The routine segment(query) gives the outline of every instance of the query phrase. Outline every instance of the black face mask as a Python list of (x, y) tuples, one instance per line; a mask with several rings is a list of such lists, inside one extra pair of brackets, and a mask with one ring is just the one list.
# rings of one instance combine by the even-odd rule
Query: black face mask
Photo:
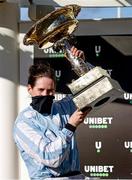
[(32, 97), (32, 103), (30, 104), (33, 108), (34, 109), (40, 113), (42, 114), (45, 113), (50, 114), (51, 112), (51, 107), (53, 102), (54, 96), (48, 95), (46, 96), (36, 96)]

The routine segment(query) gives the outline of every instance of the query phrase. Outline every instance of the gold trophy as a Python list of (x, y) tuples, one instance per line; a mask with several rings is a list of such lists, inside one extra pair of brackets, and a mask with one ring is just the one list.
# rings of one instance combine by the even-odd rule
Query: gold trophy
[(77, 108), (83, 111), (88, 108), (92, 108), (92, 112), (93, 112), (106, 104), (111, 102), (122, 95), (124, 92), (117, 81), (113, 80), (107, 72), (107, 71), (100, 67), (96, 67), (92, 68), (87, 64), (82, 59), (78, 57), (74, 57), (70, 51), (71, 47), (70, 43), (71, 35), (75, 30), (77, 28), (78, 22), (76, 18), (81, 9), (79, 5), (68, 5), (55, 10), (48, 14), (36, 22), (26, 34), (23, 41), (25, 45), (29, 45), (36, 44), (41, 48), (48, 48), (52, 46), (56, 51), (62, 49), (64, 51), (66, 58), (70, 61), (72, 68), (79, 78), (68, 85), (73, 95), (73, 100)]

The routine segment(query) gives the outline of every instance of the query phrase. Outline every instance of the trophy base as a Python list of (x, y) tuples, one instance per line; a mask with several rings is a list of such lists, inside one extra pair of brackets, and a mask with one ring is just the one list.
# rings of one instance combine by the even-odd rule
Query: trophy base
[(82, 76), (69, 85), (68, 85), (71, 90), (73, 94), (73, 101), (78, 109), (82, 110), (82, 111), (90, 107), (92, 108), (92, 112), (94, 110), (96, 110), (113, 101), (117, 98), (121, 96), (124, 92), (120, 86), (118, 82), (110, 78), (109, 74), (107, 74), (106, 70), (103, 70), (103, 69), (99, 67), (95, 67), (83, 76)]

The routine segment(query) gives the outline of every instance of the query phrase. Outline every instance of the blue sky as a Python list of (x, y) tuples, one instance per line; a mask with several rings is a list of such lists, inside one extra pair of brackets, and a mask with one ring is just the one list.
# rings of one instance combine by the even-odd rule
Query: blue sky
[[(118, 8), (116, 7), (106, 8), (102, 7), (104, 8), (82, 8), (80, 13), (79, 14), (77, 18), (80, 19), (92, 19), (109, 18), (118, 18), (116, 17), (121, 18), (119, 17), (126, 18), (124, 17), (128, 18), (132, 18), (132, 7), (122, 7)], [(21, 8), (20, 17), (22, 21), (27, 20), (25, 21), (31, 20), (28, 17), (28, 8)]]

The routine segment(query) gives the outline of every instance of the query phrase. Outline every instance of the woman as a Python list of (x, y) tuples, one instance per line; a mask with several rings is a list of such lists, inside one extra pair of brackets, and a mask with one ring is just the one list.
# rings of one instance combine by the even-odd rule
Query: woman
[[(88, 112), (82, 112), (78, 110), (73, 102), (71, 97), (67, 97), (57, 102), (53, 101), (54, 97), (56, 84), (55, 83), (55, 75), (54, 71), (50, 67), (43, 64), (38, 65), (32, 65), (29, 70), (28, 87), (28, 92), (32, 97), (32, 101), (29, 107), (28, 107), (19, 114), (16, 120), (14, 127), (14, 136), (15, 142), (27, 167), (29, 174), (30, 178), (35, 180), (54, 179), (84, 179), (85, 177), (80, 172), (80, 165), (77, 144), (75, 137), (75, 131), (81, 122), (82, 123)], [(84, 57), (83, 52), (78, 50), (74, 47), (72, 47), (71, 51), (74, 56)]]

